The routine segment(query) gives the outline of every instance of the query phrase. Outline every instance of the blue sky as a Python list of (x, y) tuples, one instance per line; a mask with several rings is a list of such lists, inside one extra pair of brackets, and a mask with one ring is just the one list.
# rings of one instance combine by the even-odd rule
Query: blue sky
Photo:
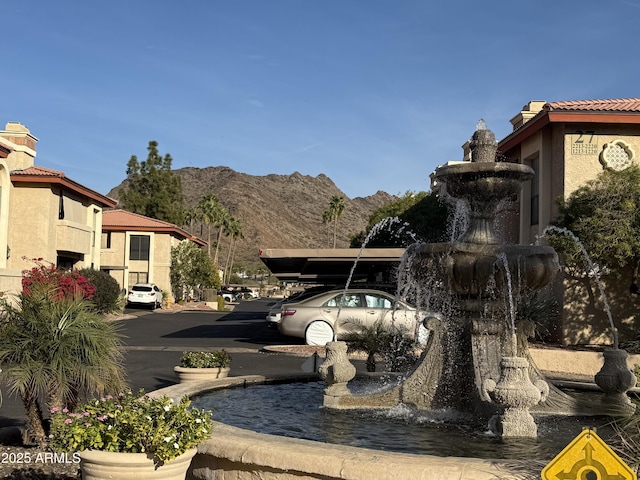
[(143, 161), (149, 140), (158, 140), (160, 153), (171, 153), (174, 168), (225, 166), (254, 175), (301, 173), (307, 175), (327, 174), (349, 198), (370, 195), (381, 189), (393, 194), (429, 189), (429, 175), (438, 164), (462, 158), (462, 146), (482, 117), (500, 140), (511, 131), (509, 120), (530, 100), (550, 101), (640, 97), (640, 0), (501, 0), (482, 2), (475, 0), (247, 0), (121, 1), (24, 0), (5, 4), (2, 9), (2, 57), (0, 128), (9, 120), (25, 124), (38, 139), (36, 164), (62, 171), (71, 178), (103, 194), (126, 178), (126, 163), (133, 154)]

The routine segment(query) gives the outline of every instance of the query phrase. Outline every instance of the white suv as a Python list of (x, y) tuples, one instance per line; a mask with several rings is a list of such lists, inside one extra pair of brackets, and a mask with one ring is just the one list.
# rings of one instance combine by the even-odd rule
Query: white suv
[(152, 283), (138, 283), (129, 288), (127, 298), (127, 306), (140, 305), (144, 305), (148, 306), (153, 310), (162, 306), (162, 290), (156, 285)]

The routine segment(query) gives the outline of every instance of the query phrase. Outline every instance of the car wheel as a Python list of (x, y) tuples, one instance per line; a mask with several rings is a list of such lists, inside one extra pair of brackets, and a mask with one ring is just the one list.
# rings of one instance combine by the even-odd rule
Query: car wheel
[(313, 345), (324, 346), (328, 342), (333, 341), (334, 337), (334, 332), (332, 327), (326, 321), (314, 321), (309, 324), (305, 332), (305, 340), (307, 345)]
[(155, 310), (157, 305), (155, 301), (151, 304), (151, 309), (152, 311)]

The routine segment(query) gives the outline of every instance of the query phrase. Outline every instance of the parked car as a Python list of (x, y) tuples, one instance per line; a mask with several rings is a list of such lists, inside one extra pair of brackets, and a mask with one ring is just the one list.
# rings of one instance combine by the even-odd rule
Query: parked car
[(148, 306), (153, 310), (162, 306), (162, 290), (156, 285), (152, 283), (138, 283), (129, 288), (127, 298), (127, 306), (132, 306), (136, 305), (143, 306)]
[(335, 287), (327, 286), (316, 286), (314, 287), (310, 287), (304, 290), (292, 294), (288, 297), (278, 301), (271, 306), (266, 316), (267, 323), (271, 326), (276, 326), (280, 322), (282, 309), (283, 305), (292, 302), (297, 302), (306, 298), (308, 298), (332, 289)]
[(238, 292), (233, 291), (229, 290), (222, 290), (218, 292), (218, 296), (222, 296), (224, 298), (225, 302), (229, 303), (236, 302), (238, 299)]
[(386, 324), (406, 329), (407, 335), (414, 335), (416, 328), (416, 323), (420, 322), (420, 338), (426, 338), (426, 330), (422, 324), (422, 317), (414, 307), (396, 300), (393, 295), (380, 290), (362, 289), (350, 289), (346, 292), (342, 290), (333, 290), (315, 295), (308, 298), (283, 304), (278, 329), (283, 335), (304, 338), (308, 345), (323, 345), (335, 338), (339, 339), (355, 325), (371, 326), (379, 320)]
[(236, 290), (239, 299), (256, 299), (260, 298), (259, 293), (247, 287), (240, 287), (240, 288)]

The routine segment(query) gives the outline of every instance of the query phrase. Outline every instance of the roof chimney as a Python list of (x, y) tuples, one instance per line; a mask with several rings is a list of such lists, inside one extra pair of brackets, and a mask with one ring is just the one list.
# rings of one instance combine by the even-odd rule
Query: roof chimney
[(7, 165), (10, 170), (15, 170), (28, 168), (33, 166), (36, 153), (36, 144), (38, 139), (32, 135), (27, 127), (17, 122), (8, 122), (4, 130), (0, 130), (0, 136), (5, 144), (13, 150), (7, 158)]
[(522, 108), (522, 111), (515, 116), (510, 120), (514, 131), (519, 128), (541, 111), (543, 107), (547, 102), (545, 101), (535, 101), (531, 101)]

